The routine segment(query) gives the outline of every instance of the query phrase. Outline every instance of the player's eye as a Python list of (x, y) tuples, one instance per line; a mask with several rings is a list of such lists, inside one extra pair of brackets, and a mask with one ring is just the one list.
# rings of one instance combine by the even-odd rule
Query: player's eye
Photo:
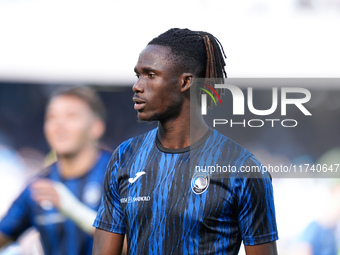
[(148, 76), (150, 78), (154, 78), (155, 77), (155, 73), (149, 73)]
[(140, 74), (136, 73), (135, 75), (138, 79), (140, 76)]

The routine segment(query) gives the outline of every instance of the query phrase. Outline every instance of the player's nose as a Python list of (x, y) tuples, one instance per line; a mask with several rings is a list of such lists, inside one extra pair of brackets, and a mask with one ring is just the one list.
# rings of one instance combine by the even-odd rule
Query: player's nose
[(134, 84), (132, 88), (133, 92), (138, 93), (143, 93), (144, 91), (144, 87), (142, 79), (138, 79), (135, 84)]

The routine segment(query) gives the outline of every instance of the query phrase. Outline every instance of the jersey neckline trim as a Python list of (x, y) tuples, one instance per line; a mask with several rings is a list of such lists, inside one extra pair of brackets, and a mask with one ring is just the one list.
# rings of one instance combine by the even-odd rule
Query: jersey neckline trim
[(210, 127), (209, 129), (203, 136), (203, 137), (198, 140), (198, 141), (191, 145), (183, 148), (177, 149), (170, 149), (163, 146), (160, 142), (157, 135), (157, 131), (156, 133), (156, 137), (155, 142), (158, 149), (163, 152), (168, 153), (176, 154), (177, 153), (182, 153), (187, 152), (194, 149), (198, 147), (206, 141), (208, 137), (212, 134), (213, 131)]

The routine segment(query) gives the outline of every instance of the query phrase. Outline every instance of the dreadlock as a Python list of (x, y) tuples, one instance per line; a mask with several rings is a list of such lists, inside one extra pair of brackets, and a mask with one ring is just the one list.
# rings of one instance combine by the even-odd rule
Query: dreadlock
[[(157, 45), (169, 47), (172, 53), (171, 57), (176, 63), (179, 70), (192, 73), (198, 78), (213, 79), (222, 79), (227, 77), (224, 67), (225, 67), (225, 63), (224, 59), (226, 58), (222, 45), (212, 34), (201, 31), (194, 31), (187, 29), (172, 28), (149, 42), (148, 45)], [(208, 104), (211, 108), (212, 104), (212, 100)], [(223, 94), (222, 89), (217, 94)]]

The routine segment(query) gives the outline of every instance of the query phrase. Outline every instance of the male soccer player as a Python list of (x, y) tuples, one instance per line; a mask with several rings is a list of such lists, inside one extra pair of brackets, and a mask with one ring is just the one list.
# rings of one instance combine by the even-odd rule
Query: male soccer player
[(33, 180), (14, 202), (7, 214), (0, 223), (0, 248), (15, 239), (29, 227), (34, 226), (40, 233), (43, 248), (46, 255), (84, 255), (92, 253), (93, 236), (94, 230), (92, 224), (99, 206), (102, 193), (102, 184), (104, 180), (106, 166), (110, 158), (111, 154), (98, 148), (98, 141), (105, 131), (105, 109), (98, 95), (88, 88), (82, 87), (78, 87), (70, 89), (62, 90), (54, 94), (49, 102), (46, 112), (44, 127), (46, 137), (50, 147), (57, 153), (57, 162), (48, 167), (42, 174)]
[(271, 180), (269, 176), (258, 178), (247, 178), (239, 172), (232, 176), (218, 176), (196, 172), (192, 169), (191, 164), (207, 165), (234, 166), (238, 169), (242, 166), (251, 166), (260, 164), (254, 156), (236, 143), (207, 126), (198, 110), (190, 110), (190, 91), (194, 78), (225, 78), (223, 50), (216, 38), (209, 33), (193, 31), (186, 29), (171, 29), (152, 40), (140, 54), (135, 69), (138, 79), (133, 88), (134, 93), (133, 101), (140, 120), (147, 121), (158, 121), (158, 127), (147, 133), (123, 142), (114, 152), (107, 169), (104, 185), (104, 195), (94, 224), (96, 228), (94, 246), (94, 255), (119, 254), (126, 233), (128, 254), (237, 254), (242, 240), (248, 255), (276, 255), (277, 232)]

